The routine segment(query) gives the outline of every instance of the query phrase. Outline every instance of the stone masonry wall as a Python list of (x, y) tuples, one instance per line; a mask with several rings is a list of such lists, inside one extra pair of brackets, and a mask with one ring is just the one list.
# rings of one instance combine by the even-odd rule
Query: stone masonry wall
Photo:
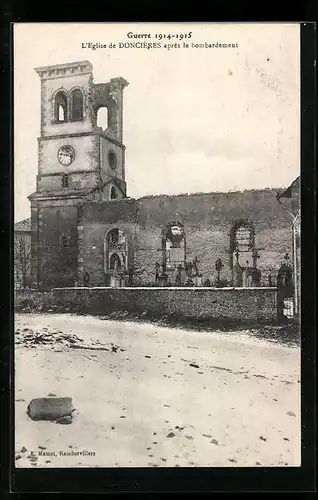
[(209, 288), (172, 288), (168, 289), (156, 288), (74, 288), (54, 289), (52, 292), (55, 304), (61, 305), (70, 310), (79, 309), (88, 313), (106, 314), (116, 310), (152, 313), (156, 316), (175, 316), (179, 318), (214, 319), (221, 321), (232, 320), (236, 321), (267, 322), (271, 323), (277, 321), (277, 293), (275, 288), (267, 288), (242, 288), (238, 289), (230, 288), (221, 289)]
[[(67, 74), (67, 77), (64, 75), (59, 78), (47, 79), (42, 80), (41, 91), (42, 135), (46, 136), (75, 133), (81, 133), (90, 131), (92, 128), (92, 122), (89, 112), (88, 99), (88, 95), (91, 85), (91, 76), (92, 72), (88, 68), (88, 71), (81, 74)], [(83, 120), (79, 121), (59, 123), (57, 127), (54, 121), (54, 97), (57, 92), (61, 90), (65, 91), (68, 93), (75, 88), (79, 88), (83, 91), (84, 105), (84, 113)]]
[[(42, 205), (39, 211), (39, 239), (37, 247), (37, 251), (39, 270), (39, 283), (41, 288), (50, 288), (54, 286), (73, 286), (76, 280), (77, 274), (77, 230), (76, 226), (77, 216), (77, 207), (70, 204), (59, 205), (46, 207)], [(61, 247), (60, 243), (62, 234), (68, 238), (68, 246), (65, 251), (61, 251)]]
[(135, 200), (125, 199), (123, 200), (114, 200), (110, 202), (96, 203), (87, 203), (83, 205), (82, 214), (78, 221), (78, 240), (79, 244), (78, 249), (78, 283), (82, 284), (84, 272), (88, 272), (90, 279), (90, 285), (95, 286), (102, 286), (106, 284), (106, 278), (104, 270), (105, 264), (105, 238), (107, 234), (111, 229), (116, 228), (120, 229), (125, 233), (128, 243), (128, 267), (134, 266), (134, 249), (136, 245), (136, 222), (138, 219), (138, 205)]

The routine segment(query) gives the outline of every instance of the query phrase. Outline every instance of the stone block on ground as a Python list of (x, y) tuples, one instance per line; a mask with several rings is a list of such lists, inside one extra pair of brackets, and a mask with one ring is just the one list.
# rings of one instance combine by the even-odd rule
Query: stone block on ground
[(33, 420), (43, 420), (54, 421), (62, 417), (71, 416), (74, 409), (72, 403), (72, 397), (46, 397), (44, 398), (36, 398), (32, 400), (28, 406), (27, 411), (29, 417)]

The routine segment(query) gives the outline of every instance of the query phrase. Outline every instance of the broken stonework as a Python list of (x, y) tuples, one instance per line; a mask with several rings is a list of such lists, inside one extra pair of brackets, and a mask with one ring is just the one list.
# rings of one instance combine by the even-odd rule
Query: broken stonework
[(68, 397), (48, 397), (46, 398), (37, 398), (32, 400), (28, 406), (27, 411), (29, 417), (33, 420), (41, 420), (54, 421), (62, 417), (71, 416), (74, 409), (72, 403), (72, 398)]

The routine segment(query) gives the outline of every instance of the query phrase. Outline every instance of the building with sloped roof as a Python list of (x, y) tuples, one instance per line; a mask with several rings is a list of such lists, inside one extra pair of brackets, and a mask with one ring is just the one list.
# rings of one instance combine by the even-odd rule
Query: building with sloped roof
[(293, 273), (294, 295), (294, 315), (300, 315), (300, 306), (301, 290), (300, 286), (301, 282), (301, 275), (300, 277), (301, 269), (301, 208), (300, 201), (301, 197), (300, 184), (300, 176), (298, 176), (285, 190), (278, 193), (277, 198), (279, 202), (290, 216), (290, 222), (292, 230), (291, 233), (292, 261)]

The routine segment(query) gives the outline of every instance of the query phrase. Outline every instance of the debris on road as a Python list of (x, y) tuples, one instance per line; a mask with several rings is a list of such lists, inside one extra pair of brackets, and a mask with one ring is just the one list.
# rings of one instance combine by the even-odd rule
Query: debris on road
[(170, 433), (166, 436), (169, 438), (175, 437), (175, 434), (172, 432), (168, 432)]
[[(65, 315), (16, 315), (15, 328), (17, 332), (15, 387), (16, 391), (16, 432), (15, 455), (17, 468), (60, 467), (146, 467), (150, 458), (155, 467), (187, 467), (193, 466), (212, 467), (254, 467), (257, 460), (264, 467), (300, 464), (299, 423), (299, 351), (285, 346), (274, 346), (241, 337), (236, 333), (225, 339), (217, 332), (213, 334), (205, 332), (195, 335), (183, 331), (154, 329), (149, 325), (136, 326), (132, 323), (101, 322), (98, 318)], [(33, 397), (58, 400), (60, 396), (71, 396), (74, 404), (80, 411), (36, 422), (25, 413)], [(78, 455), (77, 450), (95, 451), (95, 455)], [(65, 455), (53, 454), (53, 450), (68, 450)], [(28, 457), (33, 449), (38, 459)]]
[(77, 343), (83, 342), (83, 340), (73, 334), (58, 332), (48, 331), (48, 329), (43, 328), (41, 332), (25, 328), (22, 332), (18, 330), (14, 333), (17, 337), (14, 344), (19, 345), (21, 344), (25, 347), (37, 346), (42, 345), (47, 346), (51, 344), (63, 344), (64, 347), (70, 347)]
[(65, 333), (60, 330), (58, 331), (51, 331), (47, 328), (42, 328), (41, 331), (36, 331), (25, 327), (22, 331), (17, 329), (15, 333), (16, 338), (15, 343), (16, 347), (20, 345), (27, 348), (40, 347), (50, 348), (57, 352), (61, 352), (63, 348), (83, 349), (92, 350), (99, 350), (110, 351), (116, 353), (119, 351), (124, 352), (125, 350), (118, 345), (111, 343), (103, 344), (98, 340), (90, 340), (85, 343), (83, 339), (72, 333)]

